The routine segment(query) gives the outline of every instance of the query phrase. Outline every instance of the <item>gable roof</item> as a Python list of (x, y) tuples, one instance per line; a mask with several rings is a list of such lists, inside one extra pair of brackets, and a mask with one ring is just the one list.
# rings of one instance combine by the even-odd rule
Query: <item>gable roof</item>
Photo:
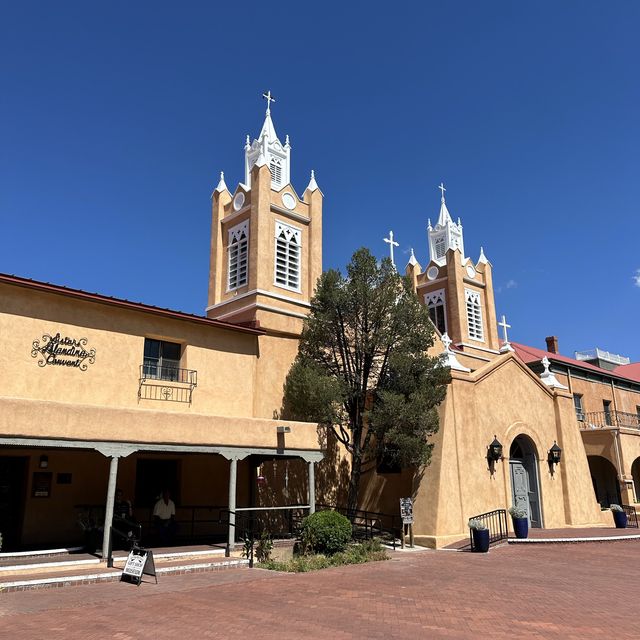
[(0, 273), (0, 284), (16, 285), (44, 292), (67, 296), (91, 302), (99, 303), (153, 314), (175, 319), (189, 321), (238, 332), (259, 335), (265, 334), (265, 330), (213, 319), (203, 316), (183, 312), (127, 300), (67, 287), (20, 277), (18, 276)]
[[(535, 363), (540, 361), (546, 356), (549, 360), (565, 364), (575, 368), (591, 371), (609, 377), (620, 378), (636, 382), (640, 382), (640, 363), (635, 363), (628, 365), (619, 366), (613, 371), (604, 369), (583, 361), (578, 360), (559, 354), (517, 343), (511, 342), (512, 347), (514, 348), (517, 355), (527, 364)], [(636, 367), (636, 369), (624, 370), (629, 367)]]

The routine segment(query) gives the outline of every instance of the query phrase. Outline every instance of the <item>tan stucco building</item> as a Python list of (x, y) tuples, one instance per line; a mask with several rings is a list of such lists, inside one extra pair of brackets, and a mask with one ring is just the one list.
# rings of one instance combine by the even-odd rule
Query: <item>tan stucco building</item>
[[(283, 383), (297, 351), (297, 342), (322, 265), (322, 194), (313, 175), (300, 197), (290, 183), (291, 145), (279, 141), (268, 109), (260, 135), (245, 145), (245, 179), (231, 192), (222, 177), (212, 196), (211, 262), (207, 314), (197, 316), (6, 275), (0, 277), (0, 467), (0, 529), (7, 549), (71, 545), (82, 542), (80, 523), (92, 518), (109, 524), (117, 485), (134, 504), (134, 516), (147, 527), (155, 500), (164, 487), (173, 492), (182, 537), (233, 541), (235, 516), (245, 510), (278, 506), (281, 527), (287, 518), (313, 511), (317, 499), (340, 505), (348, 463), (345, 453), (328, 443), (325, 431), (314, 424), (279, 420)], [(616, 501), (634, 505), (640, 490), (640, 372), (631, 364), (612, 370), (557, 354), (557, 342), (544, 351), (500, 340), (493, 291), (492, 266), (482, 251), (475, 263), (465, 256), (462, 226), (450, 217), (442, 189), (440, 216), (434, 228), (429, 223), (429, 261), (423, 269), (413, 255), (406, 269), (421, 300), (427, 305), (440, 337), (434, 350), (452, 367), (452, 380), (442, 407), (432, 464), (421, 472), (378, 470), (364, 478), (362, 508), (397, 514), (399, 497), (413, 495), (417, 541), (437, 547), (467, 535), (467, 520), (473, 515), (521, 502), (530, 512), (531, 525), (550, 528), (607, 524), (611, 516), (600, 508)], [(495, 437), (503, 446), (503, 459), (489, 463), (486, 450)], [(563, 449), (560, 465), (547, 464), (547, 453), (555, 442)]]

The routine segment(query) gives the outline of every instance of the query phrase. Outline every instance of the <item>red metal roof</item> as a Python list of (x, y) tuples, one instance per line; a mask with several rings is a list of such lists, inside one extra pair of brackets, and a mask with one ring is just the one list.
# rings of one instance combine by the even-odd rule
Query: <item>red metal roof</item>
[[(563, 363), (574, 367), (593, 371), (605, 376), (625, 379), (640, 383), (640, 363), (621, 366), (612, 371), (601, 368), (586, 362), (526, 345), (512, 342), (510, 343), (515, 350), (517, 355), (527, 364), (538, 362), (546, 356), (549, 360)], [(625, 367), (636, 367), (636, 369), (631, 369), (624, 372)]]
[(625, 365), (620, 365), (614, 369), (614, 373), (620, 376), (629, 378), (636, 381), (640, 382), (640, 362), (636, 362)]
[(88, 301), (116, 306), (142, 312), (150, 313), (170, 318), (189, 321), (218, 327), (223, 329), (256, 335), (262, 335), (266, 333), (264, 329), (254, 328), (197, 315), (113, 297), (43, 282), (8, 274), (0, 274), (0, 283), (20, 286), (55, 294), (68, 296)]

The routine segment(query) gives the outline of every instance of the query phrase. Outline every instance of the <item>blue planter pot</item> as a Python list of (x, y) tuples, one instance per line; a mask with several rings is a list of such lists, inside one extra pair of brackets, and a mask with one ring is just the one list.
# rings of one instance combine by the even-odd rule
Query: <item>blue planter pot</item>
[(474, 552), (488, 552), (489, 548), (489, 541), (490, 533), (489, 529), (481, 530), (473, 529), (472, 532)]
[(523, 539), (528, 538), (528, 518), (512, 518), (513, 525), (514, 531), (516, 538)]
[(612, 511), (615, 524), (616, 528), (627, 528), (627, 514), (623, 511)]

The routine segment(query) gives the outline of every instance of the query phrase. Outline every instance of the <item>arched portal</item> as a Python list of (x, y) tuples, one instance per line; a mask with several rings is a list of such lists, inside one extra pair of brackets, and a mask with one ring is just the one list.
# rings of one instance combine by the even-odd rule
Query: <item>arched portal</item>
[(638, 503), (640, 502), (640, 456), (633, 462), (631, 470), (634, 484), (634, 492), (635, 502)]
[(512, 495), (512, 501), (514, 506), (522, 507), (526, 509), (529, 515), (530, 526), (536, 528), (542, 527), (538, 466), (538, 459), (535, 445), (531, 439), (524, 435), (518, 435), (511, 444), (509, 457)]
[(609, 460), (601, 456), (593, 455), (588, 457), (588, 461), (591, 477), (596, 499), (603, 508), (607, 508), (612, 504), (621, 504), (622, 502), (618, 480), (618, 475), (614, 466)]

